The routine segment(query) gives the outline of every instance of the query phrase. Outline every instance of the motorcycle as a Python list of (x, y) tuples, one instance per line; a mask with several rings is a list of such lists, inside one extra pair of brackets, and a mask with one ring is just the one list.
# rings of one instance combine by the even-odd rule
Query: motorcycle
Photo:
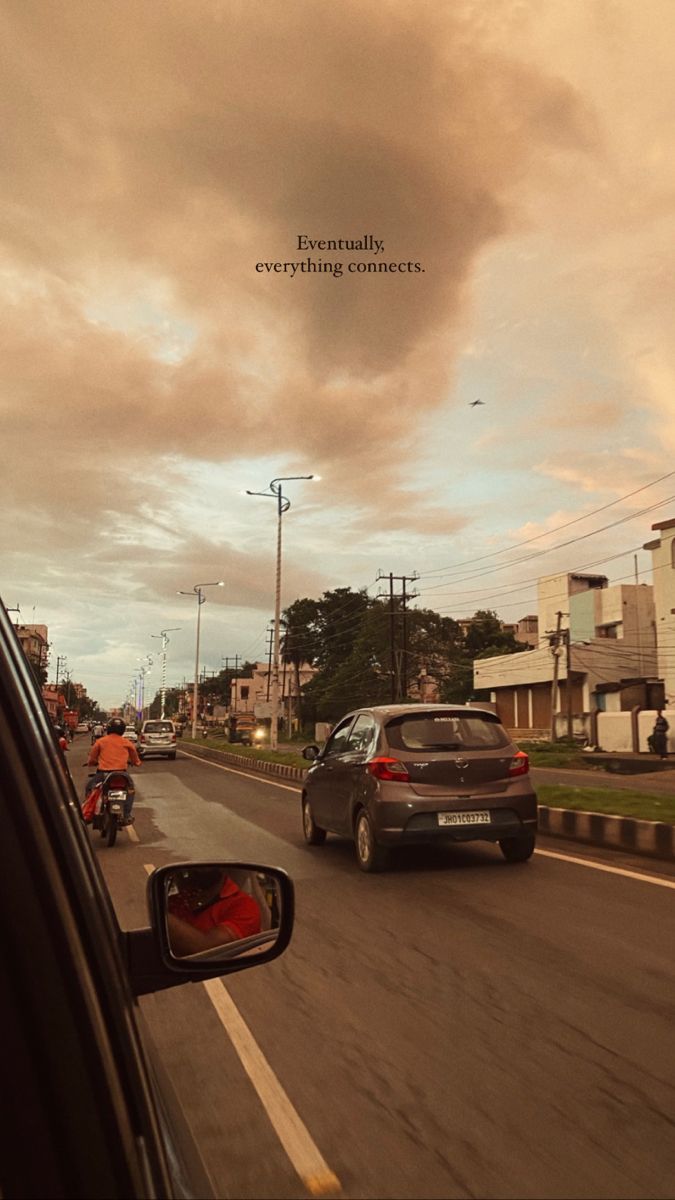
[(88, 794), (82, 807), (82, 814), (86, 824), (90, 824), (99, 831), (109, 847), (115, 845), (118, 829), (133, 822), (133, 817), (126, 816), (128, 798), (135, 793), (134, 785), (128, 773), (121, 770), (115, 770), (107, 773), (102, 781), (96, 783)]

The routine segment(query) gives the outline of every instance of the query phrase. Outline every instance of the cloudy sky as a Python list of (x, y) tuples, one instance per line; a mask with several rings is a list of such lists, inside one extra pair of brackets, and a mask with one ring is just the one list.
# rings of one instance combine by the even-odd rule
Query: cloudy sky
[[(265, 657), (265, 630), (273, 611), (275, 529), (273, 501), (243, 496), (277, 476), (319, 474), (321, 482), (289, 484), (292, 507), (285, 521), (283, 602), (343, 585), (376, 587), (377, 572), (419, 573), (419, 601), (458, 617), (489, 606), (511, 621), (535, 610), (536, 575), (588, 566), (618, 579), (633, 575), (633, 552), (649, 538), (651, 523), (675, 516), (675, 474), (675, 443), (673, 282), (675, 262), (675, 4), (666, 0), (129, 0), (5, 0), (0, 17), (3, 112), (0, 265), (0, 394), (4, 446), (1, 590), (6, 604), (49, 626), (52, 648), (103, 705), (121, 704), (141, 657), (159, 648), (152, 635), (171, 625), (169, 681), (192, 674), (196, 604), (175, 594), (205, 580), (226, 581), (203, 609), (203, 665), (215, 671), (224, 655)], [(300, 238), (378, 240), (382, 249), (299, 249)], [(264, 264), (308, 262), (341, 270), (269, 270)], [(363, 271), (377, 263), (406, 264), (404, 271)], [(641, 579), (648, 580), (649, 555), (640, 552)]]

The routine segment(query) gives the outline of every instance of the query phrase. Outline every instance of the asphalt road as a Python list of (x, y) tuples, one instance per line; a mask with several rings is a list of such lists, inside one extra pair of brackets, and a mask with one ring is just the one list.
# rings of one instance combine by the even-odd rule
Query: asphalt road
[[(324, 847), (306, 848), (301, 835), (299, 793), (293, 786), (179, 756), (177, 762), (146, 762), (138, 775), (136, 842), (125, 836), (110, 850), (91, 834), (123, 926), (145, 925), (145, 867), (185, 859), (235, 859), (283, 866), (295, 880), (297, 911), (294, 941), (279, 961), (228, 978), (225, 987), (317, 1149), (347, 1197), (674, 1197), (675, 1187), (675, 878), (668, 866), (547, 840), (529, 864), (506, 865), (497, 848), (476, 846), (406, 852), (381, 876), (360, 874), (349, 843), (330, 837)], [(184, 986), (141, 999), (141, 1008), (207, 1162), (218, 1197), (303, 1197), (313, 1193), (291, 1164), (203, 984)], [(78, 738), (70, 753), (76, 765), (85, 739)]]

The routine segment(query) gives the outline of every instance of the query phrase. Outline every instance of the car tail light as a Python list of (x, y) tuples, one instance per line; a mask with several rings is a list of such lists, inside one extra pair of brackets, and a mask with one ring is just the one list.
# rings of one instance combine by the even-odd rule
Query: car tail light
[(509, 769), (509, 775), (512, 777), (528, 774), (529, 770), (529, 758), (527, 753), (519, 750), (512, 759)]
[(367, 764), (368, 770), (374, 777), (380, 780), (404, 782), (410, 782), (409, 772), (404, 764), (394, 758), (384, 756), (380, 756), (373, 759)]
[(141, 733), (140, 737), (140, 741), (143, 742), (147, 741), (146, 740), (146, 738), (145, 734)]
[(176, 741), (176, 736), (175, 732), (171, 734), (171, 741), (174, 742)]

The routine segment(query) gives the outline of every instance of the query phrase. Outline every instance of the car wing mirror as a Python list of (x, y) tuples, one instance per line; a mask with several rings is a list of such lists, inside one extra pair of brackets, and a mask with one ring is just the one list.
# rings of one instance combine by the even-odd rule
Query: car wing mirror
[(307, 761), (314, 761), (319, 757), (321, 752), (319, 746), (315, 744), (311, 744), (303, 748), (302, 755)]
[(290, 878), (282, 869), (265, 865), (225, 862), (174, 863), (156, 870), (148, 878), (148, 900), (151, 922), (151, 929), (132, 931), (126, 934), (127, 952), (132, 990), (139, 995), (187, 982), (216, 977), (270, 961), (282, 953), (290, 941), (294, 916), (294, 889)]

